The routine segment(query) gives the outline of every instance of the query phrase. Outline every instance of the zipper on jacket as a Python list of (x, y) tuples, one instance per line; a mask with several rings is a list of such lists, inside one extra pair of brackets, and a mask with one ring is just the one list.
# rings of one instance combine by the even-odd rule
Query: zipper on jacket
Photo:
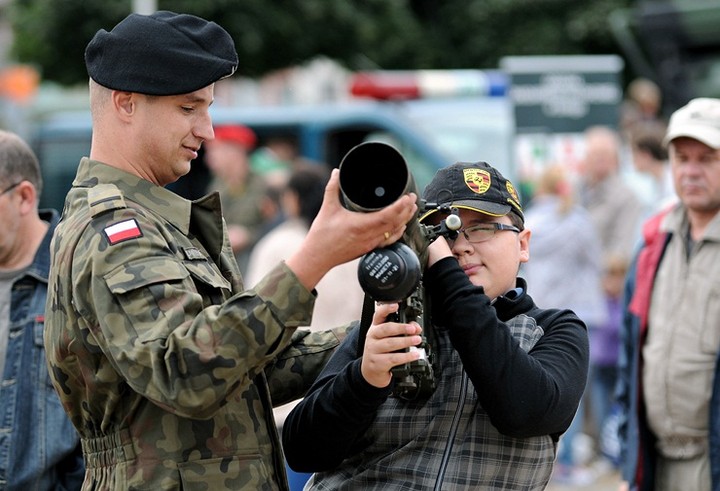
[(467, 393), (468, 383), (469, 379), (466, 373), (463, 370), (462, 375), (462, 384), (457, 407), (454, 415), (445, 449), (434, 488), (434, 491), (440, 491), (443, 483), (445, 473), (448, 463), (459, 424)]

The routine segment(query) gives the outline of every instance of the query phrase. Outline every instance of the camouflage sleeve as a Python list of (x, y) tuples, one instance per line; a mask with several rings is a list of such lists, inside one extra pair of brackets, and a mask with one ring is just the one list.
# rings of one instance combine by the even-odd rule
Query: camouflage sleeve
[[(161, 406), (184, 417), (206, 418), (224, 404), (229, 395), (248, 386), (253, 378), (290, 343), (295, 327), (309, 323), (314, 297), (284, 264), (279, 265), (253, 290), (232, 295), (230, 283), (206, 257), (183, 257), (180, 245), (189, 240), (176, 230), (136, 209), (127, 208), (100, 215), (83, 233), (73, 254), (72, 281), (73, 304), (81, 317), (81, 326), (92, 334), (87, 342), (96, 343), (131, 388)], [(113, 244), (107, 238), (108, 225), (134, 219), (141, 232), (139, 236)]]
[(312, 331), (304, 329), (297, 330), (294, 334), (291, 345), (278, 355), (275, 361), (266, 368), (266, 374), (274, 407), (278, 406), (303, 397), (317, 377), (341, 342), (353, 328), (357, 327), (358, 321), (326, 331)]

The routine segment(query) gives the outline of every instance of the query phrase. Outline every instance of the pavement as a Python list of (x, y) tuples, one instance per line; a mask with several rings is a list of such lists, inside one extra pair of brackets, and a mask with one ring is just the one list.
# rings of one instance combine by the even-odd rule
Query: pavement
[(619, 474), (615, 473), (611, 473), (600, 477), (592, 483), (586, 485), (566, 484), (560, 484), (551, 481), (546, 490), (547, 491), (617, 491), (621, 482)]
[(619, 471), (598, 465), (593, 465), (583, 468), (583, 479), (579, 480), (585, 482), (566, 483), (562, 483), (552, 479), (546, 489), (546, 491), (618, 491), (621, 480)]

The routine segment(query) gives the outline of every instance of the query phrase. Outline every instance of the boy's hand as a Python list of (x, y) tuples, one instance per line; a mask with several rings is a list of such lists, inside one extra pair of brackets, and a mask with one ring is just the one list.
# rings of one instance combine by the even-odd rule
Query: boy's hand
[(361, 372), (365, 380), (372, 385), (379, 388), (386, 387), (391, 383), (392, 377), (391, 369), (396, 366), (418, 360), (421, 352), (414, 350), (397, 352), (409, 347), (419, 345), (422, 340), (420, 335), (421, 327), (415, 321), (407, 324), (386, 321), (387, 316), (397, 311), (400, 306), (396, 303), (390, 304), (377, 304), (373, 318), (373, 322), (367, 333), (361, 367)]
[(452, 251), (445, 237), (441, 236), (434, 240), (428, 247), (428, 262), (427, 266), (430, 267), (438, 261), (446, 257), (453, 257)]

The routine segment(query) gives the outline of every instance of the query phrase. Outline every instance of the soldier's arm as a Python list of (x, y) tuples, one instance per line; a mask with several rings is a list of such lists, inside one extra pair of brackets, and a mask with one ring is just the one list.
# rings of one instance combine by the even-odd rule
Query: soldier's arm
[[(314, 297), (282, 263), (262, 280), (255, 289), (230, 296), (230, 283), (203, 259), (178, 257), (178, 249), (167, 229), (135, 209), (128, 208), (101, 215), (84, 233), (75, 251), (72, 275), (74, 302), (84, 324), (113, 365), (132, 389), (171, 411), (186, 417), (210, 417), (232, 392), (246, 388), (255, 376), (288, 345), (295, 327), (309, 324)], [(134, 221), (141, 233), (136, 237), (110, 244), (107, 232), (109, 225)], [(215, 306), (207, 298), (228, 299)]]
[(278, 406), (303, 397), (327, 363), (336, 349), (349, 332), (357, 326), (358, 321), (344, 326), (322, 331), (297, 330), (294, 334), (292, 342), (271, 364), (266, 367), (266, 374), (274, 407)]

